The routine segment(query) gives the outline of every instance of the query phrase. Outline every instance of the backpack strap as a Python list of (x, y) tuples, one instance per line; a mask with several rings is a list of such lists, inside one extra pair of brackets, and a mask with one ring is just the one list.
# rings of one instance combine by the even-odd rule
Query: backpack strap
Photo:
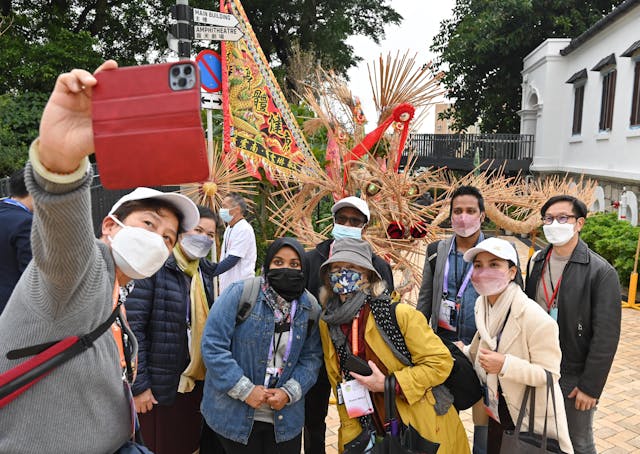
[(436, 260), (438, 253), (437, 251), (438, 249), (439, 244), (441, 240), (439, 240), (428, 244), (427, 249), (427, 259), (430, 265), (431, 270), (432, 274), (433, 275), (435, 271)]
[(260, 290), (260, 277), (252, 277), (244, 280), (242, 293), (238, 305), (236, 317), (236, 325), (240, 324), (248, 318), (254, 307)]

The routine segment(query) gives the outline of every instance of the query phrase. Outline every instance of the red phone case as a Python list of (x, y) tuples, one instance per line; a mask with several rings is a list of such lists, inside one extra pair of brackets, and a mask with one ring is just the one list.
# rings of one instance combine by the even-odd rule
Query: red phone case
[[(109, 189), (125, 189), (141, 186), (152, 186), (196, 182), (206, 180), (209, 174), (205, 139), (200, 116), (200, 84), (196, 65), (188, 60), (172, 63), (127, 67), (95, 74), (98, 81), (92, 92), (92, 118), (96, 159), (102, 185)], [(191, 63), (196, 74), (196, 85), (190, 89), (174, 91), (170, 88), (169, 71), (173, 65)]]

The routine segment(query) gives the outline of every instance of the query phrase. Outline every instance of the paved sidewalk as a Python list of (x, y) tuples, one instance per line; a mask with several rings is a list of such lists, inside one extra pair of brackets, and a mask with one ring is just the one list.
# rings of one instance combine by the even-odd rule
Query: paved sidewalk
[[(640, 311), (631, 309), (622, 309), (622, 335), (612, 369), (596, 412), (594, 427), (598, 454), (607, 454), (640, 453)], [(337, 436), (339, 421), (335, 405), (330, 405), (327, 419), (326, 454), (337, 454)], [(527, 263), (528, 247), (514, 237), (503, 237), (515, 243), (523, 265)], [(471, 446), (473, 431), (470, 410), (461, 413), (461, 418), (467, 431)]]

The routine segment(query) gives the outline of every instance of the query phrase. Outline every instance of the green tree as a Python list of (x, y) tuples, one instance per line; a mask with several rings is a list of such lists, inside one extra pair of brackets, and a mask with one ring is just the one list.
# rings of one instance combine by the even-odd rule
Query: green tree
[(353, 48), (345, 43), (348, 37), (354, 35), (364, 35), (370, 37), (377, 43), (384, 37), (384, 24), (399, 24), (402, 18), (389, 4), (389, 0), (244, 0), (243, 5), (262, 48), (268, 59), (273, 63), (287, 65), (292, 55), (293, 49), (297, 42), (303, 51), (313, 51), (320, 59), (323, 67), (333, 69), (339, 73), (343, 74), (360, 60)]
[(516, 112), (521, 109), (521, 71), (523, 58), (547, 38), (576, 37), (623, 1), (619, 0), (456, 0), (452, 18), (441, 22), (440, 29), (430, 49), (438, 55), (437, 64), (447, 72), (443, 81), (455, 102), (453, 108), (445, 113), (445, 117), (453, 120), (454, 128), (460, 130), (472, 125), (481, 117), (481, 129), (486, 132), (519, 133), (520, 120)]

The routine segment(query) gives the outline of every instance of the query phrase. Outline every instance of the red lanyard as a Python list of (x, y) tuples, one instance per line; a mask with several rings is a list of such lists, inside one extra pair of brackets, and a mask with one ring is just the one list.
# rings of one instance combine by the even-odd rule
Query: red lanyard
[[(550, 267), (549, 263), (552, 250), (550, 250), (546, 258), (542, 269), (541, 276), (543, 287), (544, 294), (547, 306), (549, 312), (553, 304), (557, 297), (558, 292), (562, 279), (562, 275), (560, 276), (554, 289), (552, 278), (550, 271)], [(544, 280), (545, 264), (548, 269), (549, 278), (552, 288), (552, 294), (550, 299), (548, 293), (545, 278)]]
[(352, 351), (355, 356), (358, 356), (359, 352), (359, 346), (358, 327), (359, 329), (358, 315), (353, 319), (351, 330), (352, 330), (351, 334), (352, 340), (351, 338), (352, 344)]

